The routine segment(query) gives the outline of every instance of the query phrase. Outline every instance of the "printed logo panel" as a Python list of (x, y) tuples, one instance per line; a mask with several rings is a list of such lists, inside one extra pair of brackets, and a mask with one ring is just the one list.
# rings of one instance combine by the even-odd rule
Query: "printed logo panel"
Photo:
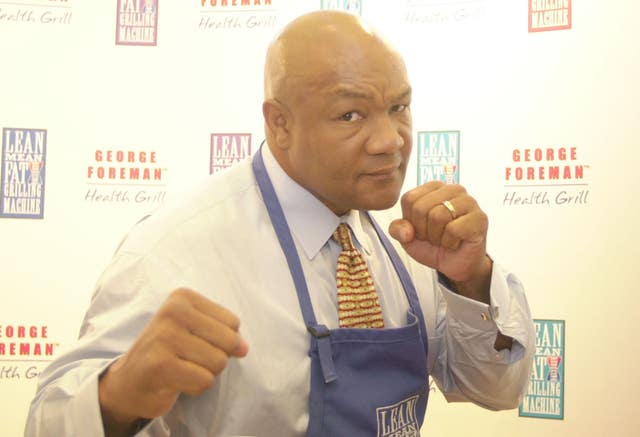
[(158, 18), (158, 0), (118, 0), (117, 5), (116, 44), (121, 45), (144, 46), (157, 46)]
[(23, 24), (27, 26), (39, 25), (40, 26), (61, 26), (70, 25), (72, 18), (73, 0), (12, 0), (8, 1), (4, 0), (0, 0), (0, 22)]
[(529, 0), (529, 32), (536, 32), (558, 30), (571, 29), (571, 0)]
[(320, 9), (327, 10), (340, 10), (352, 13), (358, 15), (362, 15), (362, 0), (320, 0)]
[(35, 380), (47, 364), (54, 359), (60, 344), (52, 339), (49, 332), (48, 326), (36, 324), (1, 324), (0, 329), (0, 384), (6, 381)]
[(210, 156), (210, 174), (214, 173), (230, 167), (235, 164), (243, 160), (251, 155), (251, 134), (247, 133), (211, 133)]
[(542, 320), (536, 319), (534, 322), (536, 334), (536, 347), (532, 372), (528, 389), (519, 408), (519, 415), (523, 417), (531, 417), (551, 419), (563, 419), (564, 412), (565, 326), (564, 320)]
[(420, 431), (419, 423), (416, 414), (416, 406), (420, 395), (415, 395), (393, 405), (376, 408), (377, 418), (377, 437), (393, 437), (397, 436), (410, 437), (419, 437)]
[(198, 29), (204, 31), (215, 31), (235, 29), (273, 29), (277, 26), (278, 18), (275, 7), (277, 2), (270, 0), (199, 0), (201, 8)]
[(487, 8), (486, 4), (489, 0), (450, 0), (446, 1), (440, 0), (407, 0), (406, 5), (406, 14), (404, 19), (407, 24), (421, 27), (451, 25), (461, 24), (475, 20), (483, 19), (487, 14)]
[(571, 205), (587, 205), (589, 198), (589, 176), (590, 165), (584, 163), (580, 154), (581, 149), (575, 146), (543, 146), (539, 147), (528, 147), (514, 148), (511, 152), (511, 162), (505, 167), (504, 178), (505, 192), (502, 203), (505, 207), (530, 206), (540, 206), (544, 207), (554, 205), (566, 206)]
[(165, 176), (167, 172), (167, 168), (160, 165), (159, 159), (156, 151), (152, 149), (131, 148), (124, 147), (120, 148), (94, 148), (91, 153), (91, 159), (86, 169), (87, 190), (84, 197), (85, 202), (108, 204), (158, 204), (163, 202), (166, 196)]
[(417, 136), (418, 156), (418, 185), (431, 181), (438, 180), (449, 184), (454, 183), (459, 183), (459, 160), (460, 138), (460, 131), (420, 131)]
[(3, 128), (2, 166), (2, 178), (0, 186), (0, 217), (13, 218), (30, 218), (43, 219), (44, 213), (45, 176), (47, 130), (41, 129)]

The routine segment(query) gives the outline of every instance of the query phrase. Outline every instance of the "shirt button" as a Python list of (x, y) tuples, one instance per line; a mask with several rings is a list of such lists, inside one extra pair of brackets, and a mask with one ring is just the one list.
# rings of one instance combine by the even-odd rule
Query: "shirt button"
[(489, 318), (487, 314), (483, 312), (482, 314), (481, 312), (481, 316), (482, 320), (486, 321), (490, 319)]
[(500, 353), (496, 353), (494, 356), (495, 361), (500, 361), (502, 358), (502, 354)]

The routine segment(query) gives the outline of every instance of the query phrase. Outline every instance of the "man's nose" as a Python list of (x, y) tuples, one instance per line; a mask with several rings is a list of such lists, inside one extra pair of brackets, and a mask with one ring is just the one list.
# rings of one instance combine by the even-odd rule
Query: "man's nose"
[(400, 133), (401, 125), (388, 114), (375, 117), (371, 120), (371, 133), (366, 146), (367, 152), (371, 154), (381, 154), (392, 153), (398, 150), (404, 145), (405, 141)]

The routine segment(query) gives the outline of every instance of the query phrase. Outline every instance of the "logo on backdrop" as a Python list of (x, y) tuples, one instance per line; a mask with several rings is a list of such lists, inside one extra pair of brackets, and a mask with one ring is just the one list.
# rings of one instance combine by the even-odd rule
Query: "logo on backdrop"
[(529, 32), (534, 32), (571, 29), (571, 0), (529, 0), (529, 7), (528, 28)]
[(86, 172), (87, 183), (88, 187), (84, 199), (85, 201), (95, 203), (136, 204), (157, 204), (163, 202), (166, 195), (165, 175), (168, 169), (160, 165), (158, 161), (157, 152), (153, 150), (96, 148), (92, 151), (91, 159)]
[(363, 0), (320, 0), (320, 9), (329, 10), (340, 10), (349, 12), (358, 15), (362, 15), (362, 4)]
[(229, 167), (243, 160), (251, 155), (251, 134), (247, 133), (215, 133), (211, 134), (210, 157), (210, 174), (214, 173)]
[(212, 31), (226, 29), (271, 29), (276, 27), (277, 23), (276, 9), (273, 4), (276, 1), (268, 0), (198, 0), (201, 6), (198, 29)]
[(56, 1), (48, 0), (0, 0), (0, 22), (9, 22), (44, 25), (67, 25), (71, 23), (72, 15), (72, 6), (73, 0)]
[(3, 145), (2, 150), (2, 178), (0, 184), (0, 217), (13, 218), (43, 218), (44, 212), (46, 146), (47, 130), (41, 129), (4, 128), (2, 138)]
[(551, 147), (517, 148), (511, 151), (511, 161), (505, 168), (504, 178), (506, 191), (503, 200), (503, 206), (550, 205), (580, 205), (587, 204), (589, 199), (589, 185), (587, 176), (591, 166), (586, 164), (580, 159), (579, 148), (571, 146), (555, 146)]
[(158, 0), (118, 0), (117, 5), (116, 40), (116, 45), (151, 46), (157, 46), (158, 17)]
[(437, 0), (407, 0), (405, 22), (409, 24), (424, 26), (459, 23), (475, 19), (482, 18), (486, 13), (486, 4), (487, 0), (451, 0), (447, 1)]
[(527, 392), (523, 398), (519, 408), (519, 415), (525, 417), (532, 417), (552, 419), (563, 419), (564, 407), (564, 376), (565, 324), (564, 320), (536, 320), (534, 322), (536, 333), (536, 347), (533, 368)]
[(431, 181), (438, 180), (447, 183), (459, 183), (459, 160), (460, 138), (460, 131), (421, 131), (417, 133), (418, 159), (418, 185)]
[(392, 405), (383, 407), (376, 408), (377, 418), (377, 437), (391, 437), (395, 436), (418, 437), (420, 428), (416, 415), (416, 404), (420, 396), (416, 395)]
[(44, 325), (0, 325), (0, 380), (15, 380), (36, 378), (48, 362), (52, 361), (60, 346), (58, 342), (52, 341), (49, 334), (48, 326)]

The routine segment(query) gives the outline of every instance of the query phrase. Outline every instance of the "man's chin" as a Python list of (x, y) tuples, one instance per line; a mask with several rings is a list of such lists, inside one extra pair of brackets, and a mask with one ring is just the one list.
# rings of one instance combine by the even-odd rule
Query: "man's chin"
[(385, 210), (390, 208), (394, 206), (397, 202), (400, 196), (400, 191), (399, 191), (385, 195), (380, 195), (369, 199), (358, 209), (363, 210)]

